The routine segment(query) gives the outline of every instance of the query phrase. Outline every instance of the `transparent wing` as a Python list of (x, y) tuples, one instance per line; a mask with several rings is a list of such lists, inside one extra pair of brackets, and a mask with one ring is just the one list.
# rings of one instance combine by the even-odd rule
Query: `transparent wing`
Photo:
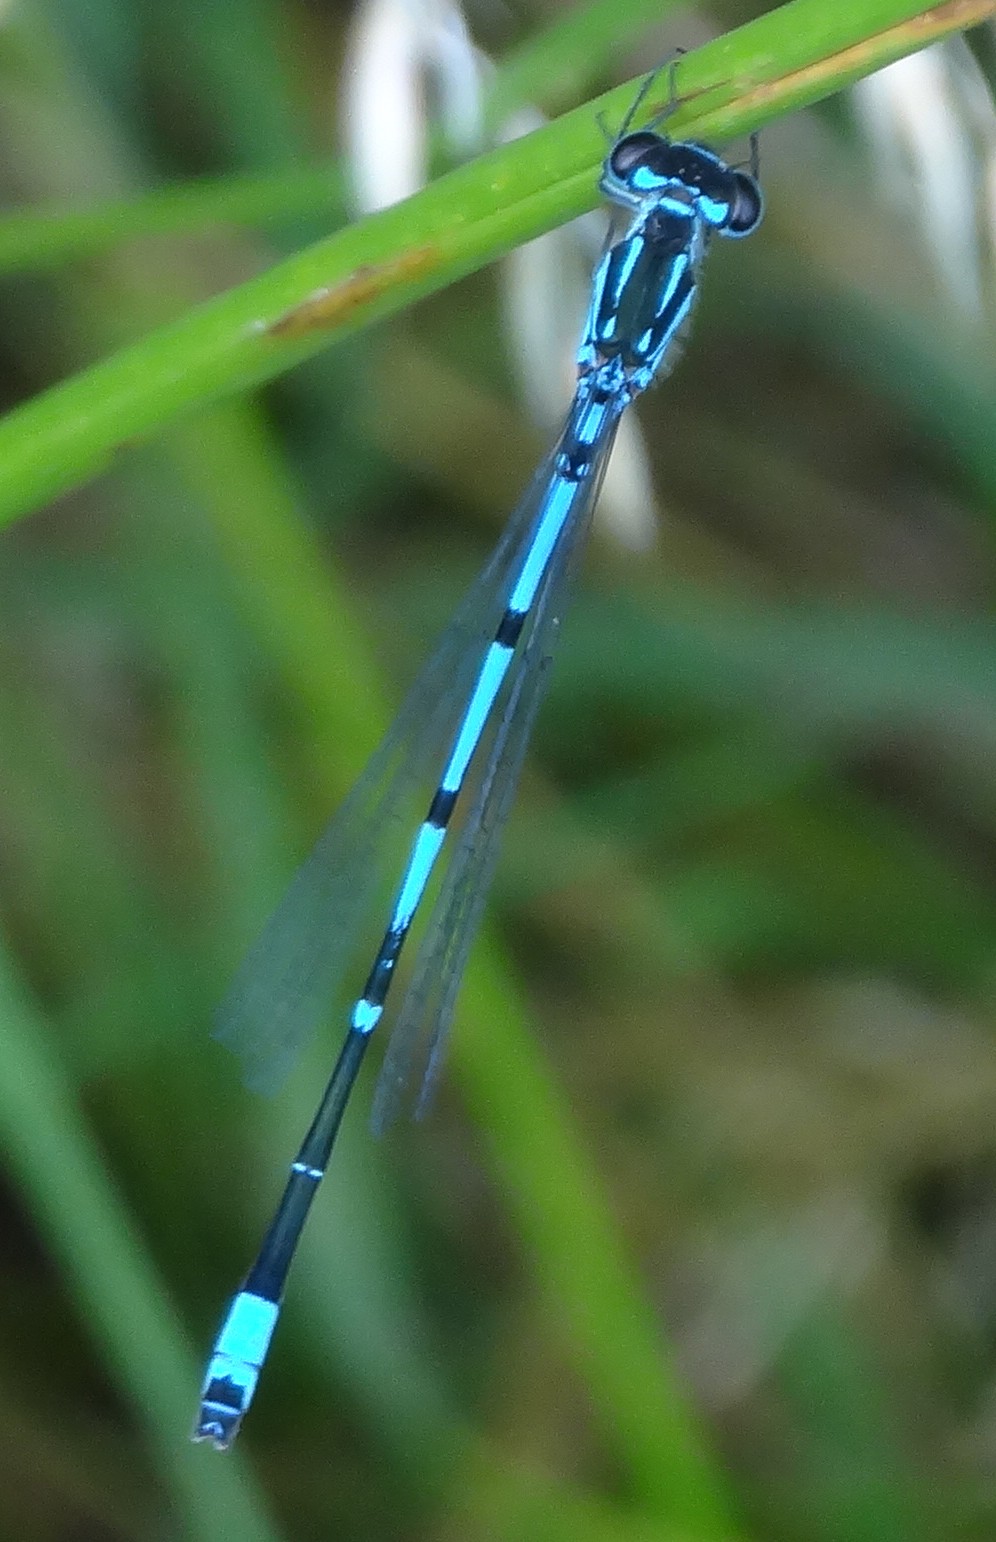
[[(415, 1115), (420, 1118), (436, 1080), (467, 960), (483, 915), (498, 856), (502, 829), (509, 814), (548, 670), (549, 658), (524, 652), (521, 672), (513, 687), (493, 745), (494, 758), (478, 791), (486, 807), (472, 809), (467, 828), (473, 823), (473, 838), (464, 845), (465, 831), (449, 869), (399, 1017), (391, 1036), (373, 1098), (371, 1127), (380, 1136), (395, 1120), (422, 1067), (422, 1083), (415, 1102)], [(496, 790), (496, 772), (500, 764), (502, 774)]]
[(370, 1123), (375, 1134), (383, 1134), (401, 1111), (408, 1089), (422, 1076), (414, 1110), (416, 1118), (425, 1114), (440, 1071), (459, 989), (473, 943), (482, 919), (499, 852), (501, 836), (512, 805), (531, 733), (550, 673), (551, 654), (565, 597), (583, 544), (615, 434), (614, 424), (601, 448), (601, 454), (555, 550), (527, 623), (510, 676), (495, 736), (489, 748), (483, 774), (451, 860), (426, 933), (418, 953), (412, 979), (390, 1039), (374, 1094)]
[[(350, 958), (381, 882), (399, 824), (413, 816), (409, 805), (414, 794), (438, 777), (478, 667), (505, 608), (509, 578), (531, 533), (534, 511), (528, 496), (511, 520), (487, 564), (469, 589), (444, 635), (412, 684), (394, 721), (357, 782), (298, 871), (270, 919), (244, 959), (217, 1014), (214, 1036), (241, 1057), (249, 1087), (269, 1093), (279, 1086), (322, 1015)], [(546, 462), (535, 480), (543, 480)]]

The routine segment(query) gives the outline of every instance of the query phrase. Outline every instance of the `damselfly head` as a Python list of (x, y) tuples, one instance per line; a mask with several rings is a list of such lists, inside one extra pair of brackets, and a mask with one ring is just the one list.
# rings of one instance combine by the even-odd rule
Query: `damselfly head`
[(687, 208), (718, 233), (736, 237), (748, 236), (760, 222), (763, 212), (763, 198), (757, 178), (747, 172), (731, 167), (711, 150), (692, 142), (674, 141), (646, 129), (624, 135), (611, 147), (603, 168), (600, 187), (609, 200), (632, 208), (661, 203), (676, 211)]

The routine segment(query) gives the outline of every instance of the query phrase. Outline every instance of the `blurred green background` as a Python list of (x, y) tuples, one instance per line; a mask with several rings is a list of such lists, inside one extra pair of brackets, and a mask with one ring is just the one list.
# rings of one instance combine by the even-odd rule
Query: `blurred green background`
[[(0, 1140), (3, 1144), (0, 1534), (14, 1539), (193, 1538), (990, 1538), (996, 1525), (996, 1046), (992, 1036), (996, 911), (996, 395), (991, 252), (994, 122), (985, 83), (994, 42), (982, 31), (907, 89), (906, 109), (948, 156), (937, 183), (909, 149), (892, 163), (849, 97), (773, 125), (762, 138), (768, 219), (749, 244), (716, 243), (690, 347), (675, 376), (637, 409), (661, 514), (653, 546), (635, 553), (598, 523), (569, 616), (431, 1120), (375, 1144), (365, 1129), (369, 1065), (299, 1256), (266, 1376), (234, 1453), (187, 1445), (204, 1354), (258, 1241), (333, 1055), (363, 958), (284, 1093), (255, 1099), (208, 1028), (231, 971), (372, 746), (402, 690), (513, 507), (548, 433), (530, 422), (493, 268), (324, 353), (255, 397), (202, 411), (5, 535), (0, 574)], [(17, 257), (15, 224), (0, 222), (0, 383), (8, 407), (279, 259), (347, 218), (344, 167), (333, 164), (338, 82), (363, 14), (309, 0), (62, 0), (9, 12), (0, 36), (0, 174), (7, 208), (88, 209), (127, 199), (69, 253), (59, 218)], [(592, 31), (572, 81), (551, 81), (547, 109), (561, 110), (764, 7), (682, 8), (666, 37), (620, 0), (611, 38)], [(584, 12), (488, 7), (470, 17), (476, 39), (498, 59), (552, 38)], [(186, 183), (188, 207), (146, 195)]]

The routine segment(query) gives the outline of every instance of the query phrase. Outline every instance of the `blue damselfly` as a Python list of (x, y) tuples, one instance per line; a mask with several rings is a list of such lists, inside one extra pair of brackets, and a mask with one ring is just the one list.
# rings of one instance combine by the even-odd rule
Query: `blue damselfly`
[(419, 1109), (433, 1084), (532, 727), (549, 672), (550, 653), (571, 571), (584, 538), (622, 414), (635, 398), (672, 369), (697, 293), (700, 267), (712, 234), (743, 238), (757, 228), (763, 212), (754, 151), (749, 171), (728, 164), (700, 144), (670, 140), (655, 127), (629, 129), (648, 81), (607, 153), (599, 185), (607, 199), (625, 213), (625, 229), (606, 249), (597, 267), (577, 358), (577, 384), (564, 428), (503, 535), (362, 777), (308, 859), (237, 977), (223, 1011), (220, 1035), (269, 1072), (290, 1060), (321, 1010), (335, 976), (346, 961), (369, 896), (364, 866), (370, 843), (420, 784), (435, 786), (426, 816), (416, 829), (387, 925), (362, 993), (354, 1003), (342, 1048), (263, 1245), (221, 1328), (206, 1374), (194, 1436), (223, 1449), (233, 1441), (250, 1402), (277, 1318), (289, 1266), (373, 1031), (385, 1007), (399, 956), (444, 844), (452, 815), (472, 771), (478, 778), (422, 943), (374, 1095), (373, 1124), (378, 1131), (390, 1123), (415, 1070), (422, 1070)]

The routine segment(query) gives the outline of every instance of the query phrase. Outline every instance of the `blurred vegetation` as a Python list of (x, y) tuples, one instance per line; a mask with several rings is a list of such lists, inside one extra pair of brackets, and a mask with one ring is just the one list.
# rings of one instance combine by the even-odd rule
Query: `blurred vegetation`
[[(202, 407), (6, 534), (0, 572), (0, 1140), (4, 1149), (0, 1535), (13, 1538), (786, 1538), (990, 1538), (996, 1523), (996, 1047), (992, 1034), (996, 911), (996, 384), (991, 267), (975, 310), (960, 309), (938, 276), (930, 216), (891, 203), (845, 97), (764, 133), (765, 226), (749, 244), (716, 243), (688, 355), (638, 412), (663, 511), (654, 550), (635, 555), (595, 528), (453, 1037), (451, 1073), (431, 1120), (375, 1146), (364, 1128), (365, 1078), (300, 1253), (266, 1377), (235, 1452), (187, 1445), (204, 1352), (261, 1233), (336, 1046), (349, 987), (282, 1096), (256, 1100), (207, 1031), (231, 970), (365, 757), (402, 689), (518, 497), (540, 445), (510, 366), (494, 269), (465, 278), (397, 318), (342, 340), (254, 396)], [(266, 0), (60, 0), (12, 12), (0, 37), (0, 174), (11, 219), (0, 222), (0, 383), (9, 407), (268, 268), (347, 218), (344, 171), (324, 171), (349, 12)], [(706, 15), (682, 8), (675, 37), (648, 31), (646, 4), (475, 15), (480, 42), (511, 61), (496, 90), (524, 82), (559, 110), (706, 35)], [(760, 8), (729, 4), (708, 17), (733, 27)], [(987, 32), (972, 38), (982, 73), (993, 63)], [(963, 111), (955, 72), (941, 114)]]

